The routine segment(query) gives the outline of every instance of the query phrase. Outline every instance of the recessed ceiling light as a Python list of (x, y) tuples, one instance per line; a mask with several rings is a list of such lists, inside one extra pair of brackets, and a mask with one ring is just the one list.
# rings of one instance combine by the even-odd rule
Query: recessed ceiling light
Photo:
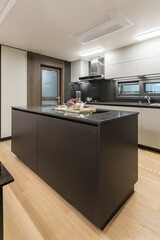
[(88, 56), (93, 55), (104, 52), (104, 49), (100, 48), (96, 48), (98, 49), (92, 49), (92, 50), (81, 53), (80, 52), (80, 56), (84, 57)]
[(155, 29), (145, 33), (137, 35), (136, 38), (137, 40), (141, 41), (147, 39), (153, 38), (157, 36), (160, 36), (160, 28), (156, 28), (158, 29)]
[(6, 17), (13, 7), (17, 1), (18, 0), (3, 0), (3, 1), (0, 6), (0, 24), (3, 22)]

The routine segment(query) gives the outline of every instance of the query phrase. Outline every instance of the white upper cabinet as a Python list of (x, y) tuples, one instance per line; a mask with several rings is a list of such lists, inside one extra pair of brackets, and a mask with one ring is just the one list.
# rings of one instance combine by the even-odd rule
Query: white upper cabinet
[(71, 82), (75, 82), (79, 80), (80, 72), (81, 72), (80, 68), (81, 64), (80, 65), (80, 60), (76, 60), (78, 61), (71, 62)]
[(110, 52), (107, 52), (105, 55), (105, 64), (108, 65), (112, 65), (122, 63), (129, 62), (137, 60), (138, 55), (137, 57), (138, 52), (137, 47), (136, 45), (132, 45), (130, 46), (114, 50)]
[(124, 77), (141, 75), (152, 74), (160, 73), (160, 38), (154, 38), (156, 39), (151, 39), (147, 41), (142, 42), (122, 48), (108, 52), (105, 55), (105, 78), (111, 78)]
[(81, 60), (81, 74), (80, 72), (81, 76), (80, 77), (88, 76), (89, 74), (89, 62), (87, 61)]
[(158, 37), (159, 38), (154, 38), (147, 41), (141, 42), (137, 44), (134, 45), (137, 46), (136, 53), (138, 57), (136, 58), (139, 59), (144, 59), (153, 57), (160, 56), (160, 38)]
[(111, 65), (105, 65), (105, 77), (106, 79), (109, 78), (126, 77), (129, 76), (133, 76), (138, 74), (138, 68), (137, 61), (134, 61), (130, 62), (123, 63)]
[(88, 61), (81, 60), (77, 60), (72, 62), (71, 63), (71, 82), (76, 82), (80, 79), (78, 78), (81, 77), (89, 75), (89, 65)]
[(154, 74), (159, 73), (160, 73), (160, 56), (155, 56), (157, 57), (152, 57), (144, 59), (138, 60), (138, 75)]

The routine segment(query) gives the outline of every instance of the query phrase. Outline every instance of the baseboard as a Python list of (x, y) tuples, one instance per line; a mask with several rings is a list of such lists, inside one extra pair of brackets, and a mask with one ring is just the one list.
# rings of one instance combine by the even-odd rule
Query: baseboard
[(11, 135), (10, 137), (0, 138), (0, 142), (3, 141), (11, 140)]
[(155, 148), (146, 146), (144, 145), (138, 144), (138, 147), (145, 150), (148, 150), (160, 153), (160, 149)]

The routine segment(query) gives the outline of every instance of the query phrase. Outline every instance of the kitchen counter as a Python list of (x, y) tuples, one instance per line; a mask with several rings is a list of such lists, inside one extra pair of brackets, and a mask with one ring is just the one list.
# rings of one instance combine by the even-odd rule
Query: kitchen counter
[(152, 103), (150, 104), (146, 103), (142, 103), (140, 104), (137, 102), (87, 102), (87, 104), (96, 105), (104, 105), (119, 106), (134, 107), (138, 107), (143, 108), (141, 107), (146, 108), (160, 108), (160, 104), (158, 105), (152, 105)]
[(48, 184), (63, 197), (99, 228), (103, 229), (121, 207), (134, 192), (134, 185), (137, 181), (138, 177), (138, 113), (119, 111), (104, 111), (91, 115), (86, 115), (82, 118), (68, 114), (56, 112), (53, 107), (48, 108), (34, 107), (12, 107), (12, 140), (11, 148), (13, 153)]
[(92, 115), (86, 114), (79, 114), (69, 113), (59, 112), (54, 109), (54, 107), (28, 107), (24, 106), (26, 107), (13, 107), (13, 109), (17, 109), (18, 110), (32, 113), (36, 113), (41, 115), (45, 115), (52, 116), (58, 118), (80, 122), (92, 125), (96, 125), (103, 124), (110, 121), (114, 121), (123, 118), (128, 117), (128, 116), (136, 114), (135, 112), (117, 111), (105, 110), (101, 109), (103, 110), (99, 113), (99, 112), (91, 114)]

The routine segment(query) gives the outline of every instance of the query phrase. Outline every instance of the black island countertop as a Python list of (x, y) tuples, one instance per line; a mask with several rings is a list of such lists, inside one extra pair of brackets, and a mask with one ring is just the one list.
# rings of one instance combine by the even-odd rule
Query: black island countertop
[(117, 106), (131, 107), (146, 108), (153, 108), (160, 109), (160, 103), (150, 103), (152, 104), (145, 103), (141, 102), (143, 103), (133, 102), (87, 102), (87, 104), (92, 105), (100, 105), (104, 106), (102, 105)]
[(124, 118), (129, 116), (130, 115), (134, 115), (139, 113), (123, 111), (107, 110), (103, 110), (97, 109), (97, 112), (92, 114), (79, 114), (60, 112), (59, 110), (59, 112), (53, 107), (42, 107), (36, 106), (38, 107), (31, 107), (23, 106), (21, 107), (12, 107), (12, 109), (23, 111), (27, 112), (34, 113), (47, 116), (52, 116), (58, 118), (64, 119), (72, 121), (85, 123), (87, 124), (96, 125), (103, 124), (107, 122), (118, 120), (121, 118)]

